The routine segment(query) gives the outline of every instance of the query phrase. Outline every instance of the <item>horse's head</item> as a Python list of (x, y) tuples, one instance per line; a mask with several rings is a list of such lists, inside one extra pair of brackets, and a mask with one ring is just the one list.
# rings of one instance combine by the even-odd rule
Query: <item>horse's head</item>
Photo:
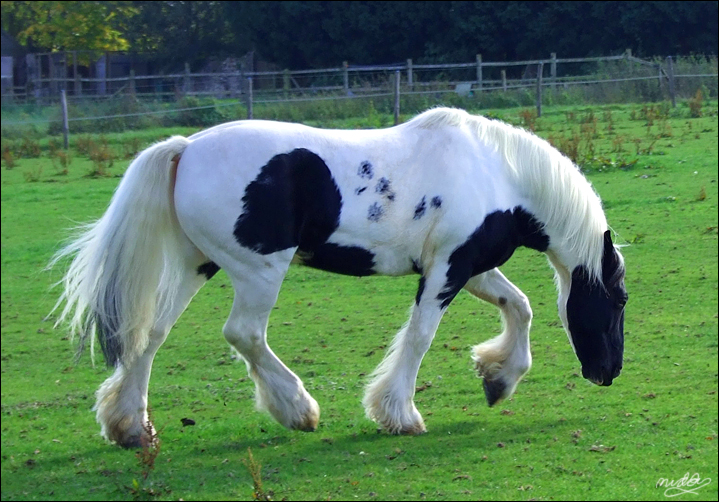
[(581, 363), (583, 376), (594, 383), (605, 386), (611, 385), (613, 379), (617, 377), (622, 369), (624, 344), (624, 308), (628, 298), (624, 283), (625, 270), (622, 257), (612, 244), (610, 233), (608, 230), (604, 235), (601, 282), (591, 277), (586, 268), (581, 265), (574, 268), (571, 275), (571, 285), (564, 306), (560, 295), (560, 313), (564, 326), (568, 333), (577, 357)]

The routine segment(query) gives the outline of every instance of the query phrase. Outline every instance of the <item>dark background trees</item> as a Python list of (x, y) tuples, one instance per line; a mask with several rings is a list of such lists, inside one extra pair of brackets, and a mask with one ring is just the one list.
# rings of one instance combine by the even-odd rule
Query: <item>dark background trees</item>
[[(410, 58), (418, 62), (450, 62), (471, 61), (478, 52), (487, 60), (512, 60), (545, 57), (556, 51), (562, 58), (617, 54), (628, 48), (642, 57), (717, 53), (717, 37), (718, 1), (690, 1), (598, 2), (590, 1), (472, 2), (464, 1), (362, 2), (358, 1), (206, 2), (168, 1), (100, 2), (8, 2), (2, 1), (2, 30), (36, 50), (68, 50), (84, 44), (89, 47), (97, 40), (82, 40), (82, 33), (64, 40), (49, 39), (47, 24), (77, 23), (79, 4), (96, 4), (104, 15), (87, 18), (87, 23), (102, 22), (114, 35), (117, 49), (138, 52), (153, 52), (169, 65), (188, 60), (194, 68), (208, 59), (242, 55), (254, 49), (263, 59), (285, 68), (295, 69), (337, 66), (346, 60), (353, 64), (375, 64), (398, 63)], [(52, 32), (67, 33), (66, 27)], [(87, 33), (103, 33), (95, 28)]]

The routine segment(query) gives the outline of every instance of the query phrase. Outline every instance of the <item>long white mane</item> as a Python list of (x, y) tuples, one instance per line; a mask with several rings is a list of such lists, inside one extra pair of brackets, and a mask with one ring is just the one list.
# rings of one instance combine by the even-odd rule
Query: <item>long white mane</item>
[(505, 161), (505, 166), (518, 191), (535, 205), (532, 209), (536, 216), (552, 234), (563, 237), (562, 246), (579, 259), (581, 264), (585, 265), (592, 277), (601, 280), (603, 245), (602, 235), (608, 226), (599, 197), (574, 163), (546, 141), (523, 129), (499, 121), (472, 115), (463, 110), (450, 108), (436, 108), (426, 111), (413, 119), (406, 125), (424, 128), (453, 127), (466, 127), (490, 148), (495, 148)]

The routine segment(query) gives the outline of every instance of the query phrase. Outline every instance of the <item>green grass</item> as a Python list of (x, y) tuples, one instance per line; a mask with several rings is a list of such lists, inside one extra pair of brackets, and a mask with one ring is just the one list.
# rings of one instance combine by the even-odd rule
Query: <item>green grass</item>
[[(48, 289), (62, 274), (42, 270), (70, 226), (101, 215), (125, 167), (123, 143), (141, 147), (168, 134), (189, 134), (196, 129), (155, 130), (106, 135), (105, 142), (117, 157), (104, 175), (88, 177), (95, 164), (74, 148), (66, 174), (59, 174), (48, 139), (38, 141), (42, 158), (16, 158), (12, 170), (2, 166), (2, 500), (253, 499), (253, 494), (271, 493), (274, 500), (312, 500), (645, 499), (663, 498), (658, 478), (680, 479), (687, 472), (711, 479), (711, 485), (679, 498), (717, 499), (717, 103), (704, 103), (702, 118), (690, 118), (686, 102), (673, 111), (658, 105), (547, 108), (538, 120), (522, 109), (483, 111), (517, 124), (533, 125), (538, 134), (577, 151), (577, 158), (604, 201), (608, 220), (624, 244), (630, 302), (627, 307), (625, 368), (611, 388), (599, 388), (585, 381), (556, 315), (556, 291), (544, 256), (522, 249), (501, 270), (529, 296), (535, 314), (532, 331), (533, 367), (511, 400), (489, 409), (469, 358), (469, 347), (500, 332), (497, 310), (463, 293), (453, 302), (420, 369), (416, 405), (426, 420), (428, 435), (401, 438), (377, 432), (376, 425), (364, 417), (361, 401), (365, 380), (406, 318), (416, 290), (417, 278), (349, 278), (298, 267), (291, 268), (270, 321), (269, 340), (273, 349), (302, 379), (323, 410), (319, 430), (311, 434), (289, 431), (253, 408), (253, 386), (242, 363), (234, 360), (221, 332), (233, 298), (229, 280), (222, 272), (199, 292), (156, 357), (149, 399), (162, 444), (151, 471), (131, 452), (104, 443), (91, 411), (97, 386), (110, 374), (99, 364), (93, 369), (87, 356), (74, 366), (73, 349), (65, 334), (45, 319), (59, 293)], [(320, 124), (352, 128), (368, 124), (359, 119), (337, 122), (327, 119)], [(258, 464), (261, 487), (253, 486), (248, 449)], [(182, 426), (181, 418), (192, 418), (197, 425)]]

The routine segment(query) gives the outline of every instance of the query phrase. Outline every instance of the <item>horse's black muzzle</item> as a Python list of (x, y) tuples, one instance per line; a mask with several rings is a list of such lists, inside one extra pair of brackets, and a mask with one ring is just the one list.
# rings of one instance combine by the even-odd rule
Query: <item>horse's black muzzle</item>
[(619, 376), (622, 368), (621, 365), (614, 368), (607, 368), (603, 366), (598, 368), (588, 368), (585, 366), (582, 367), (582, 373), (584, 378), (597, 385), (604, 386), (610, 386), (615, 378)]

